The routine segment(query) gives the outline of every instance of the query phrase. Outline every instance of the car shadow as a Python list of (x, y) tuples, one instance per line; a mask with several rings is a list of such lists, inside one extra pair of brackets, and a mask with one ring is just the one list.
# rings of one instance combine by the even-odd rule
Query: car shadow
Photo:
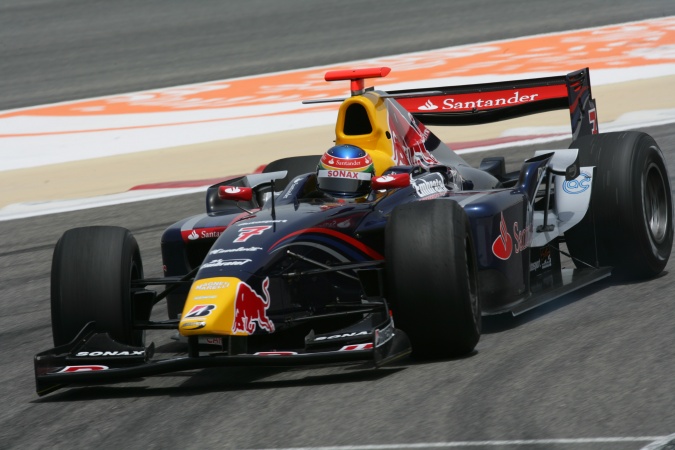
[[(147, 379), (125, 380), (124, 385), (114, 384), (79, 386), (71, 386), (45, 397), (34, 400), (30, 403), (52, 403), (86, 401), (97, 399), (108, 399), (169, 396), (174, 397), (187, 397), (219, 392), (250, 391), (298, 387), (303, 387), (351, 383), (371, 382), (387, 377), (405, 369), (405, 366), (393, 367), (389, 366), (377, 369), (371, 366), (364, 368), (360, 366), (339, 366), (343, 372), (326, 374), (311, 374), (312, 368), (211, 368), (194, 371), (180, 372), (156, 376)], [(172, 386), (158, 386), (162, 379), (184, 377), (184, 381)], [(298, 371), (306, 371), (311, 373), (292, 378)], [(287, 375), (286, 379), (265, 379), (281, 375)], [(137, 386), (128, 386), (127, 384), (137, 381), (145, 384)], [(161, 380), (154, 384), (152, 380)]]
[[(150, 377), (146, 379), (126, 380), (125, 383), (82, 386), (70, 386), (44, 397), (33, 400), (31, 403), (50, 403), (88, 401), (98, 399), (175, 396), (196, 396), (216, 392), (249, 391), (285, 388), (368, 382), (382, 379), (414, 366), (425, 366), (467, 359), (476, 356), (479, 352), (475, 350), (469, 354), (454, 358), (431, 360), (406, 357), (384, 367), (376, 369), (370, 364), (361, 364), (337, 366), (343, 372), (324, 374), (313, 374), (312, 371), (326, 369), (326, 367), (271, 368), (247, 367), (213, 368), (179, 372)], [(483, 317), (482, 334), (488, 335), (509, 330), (533, 321), (566, 307), (612, 286), (618, 286), (638, 284), (645, 281), (610, 277), (585, 287), (517, 316), (508, 313)], [(156, 350), (161, 353), (180, 352), (184, 350), (184, 343), (169, 341), (158, 346)], [(184, 379), (173, 386), (161, 386), (161, 380)], [(669, 272), (665, 271), (651, 280), (656, 280), (667, 276)], [(305, 371), (309, 374), (293, 378), (293, 374)], [(144, 383), (137, 386), (128, 386), (133, 382)], [(151, 381), (160, 379), (160, 384)]]
[(483, 316), (482, 321), (482, 334), (486, 335), (501, 332), (518, 327), (529, 322), (536, 320), (542, 317), (555, 312), (600, 291), (617, 284), (617, 280), (609, 277), (565, 295), (559, 298), (534, 308), (517, 316), (507, 313), (489, 316)]
[(535, 308), (517, 316), (513, 316), (510, 312), (491, 316), (484, 316), (482, 323), (482, 334), (486, 335), (501, 332), (512, 329), (545, 316), (586, 298), (596, 293), (613, 286), (628, 286), (641, 284), (647, 282), (652, 282), (668, 276), (669, 272), (665, 270), (657, 276), (648, 280), (640, 279), (634, 279), (615, 275), (604, 279)]

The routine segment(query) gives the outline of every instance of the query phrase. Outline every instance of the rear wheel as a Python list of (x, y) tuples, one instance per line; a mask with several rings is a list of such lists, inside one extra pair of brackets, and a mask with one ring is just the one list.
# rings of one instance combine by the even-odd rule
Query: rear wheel
[(396, 326), (407, 333), (412, 343), (413, 357), (434, 358), (464, 355), (470, 353), (475, 347), (480, 337), (481, 325), (481, 311), (477, 286), (476, 254), (467, 215), (455, 201), (431, 200), (405, 204), (395, 209), (386, 227), (386, 267), (387, 296), (393, 309)]
[[(673, 215), (671, 189), (661, 150), (651, 136), (641, 132), (629, 131), (585, 136), (573, 142), (570, 148), (579, 148), (579, 158), (581, 166), (595, 166), (591, 202), (587, 214), (579, 224), (565, 233), (568, 248), (572, 256), (590, 264), (614, 266), (616, 274), (631, 278), (645, 278), (655, 276), (663, 270), (670, 256), (673, 240)], [(579, 267), (585, 266), (577, 261)]]
[(95, 320), (97, 331), (108, 332), (112, 338), (122, 343), (137, 346), (142, 345), (142, 331), (133, 329), (134, 312), (131, 285), (132, 280), (143, 278), (143, 269), (138, 244), (129, 231), (123, 228), (102, 226), (77, 228), (66, 231), (57, 243), (53, 254), (51, 278), (51, 306), (53, 339), (56, 346), (68, 343), (78, 334), (86, 323)]

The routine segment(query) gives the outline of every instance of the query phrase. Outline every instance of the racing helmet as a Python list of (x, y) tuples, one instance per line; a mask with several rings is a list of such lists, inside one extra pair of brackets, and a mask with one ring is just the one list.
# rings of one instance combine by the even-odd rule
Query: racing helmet
[(368, 194), (371, 189), (371, 179), (375, 173), (372, 158), (361, 148), (351, 145), (338, 145), (331, 148), (324, 153), (317, 167), (317, 183), (320, 190), (334, 196), (352, 198), (358, 197)]

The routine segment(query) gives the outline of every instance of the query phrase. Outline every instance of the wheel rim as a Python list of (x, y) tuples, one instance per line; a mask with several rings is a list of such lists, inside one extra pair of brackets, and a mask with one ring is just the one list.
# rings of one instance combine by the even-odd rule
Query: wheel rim
[(666, 188), (662, 172), (656, 164), (652, 163), (647, 169), (643, 181), (643, 199), (644, 216), (651, 238), (655, 243), (659, 244), (663, 242), (666, 236), (668, 221), (668, 208)]

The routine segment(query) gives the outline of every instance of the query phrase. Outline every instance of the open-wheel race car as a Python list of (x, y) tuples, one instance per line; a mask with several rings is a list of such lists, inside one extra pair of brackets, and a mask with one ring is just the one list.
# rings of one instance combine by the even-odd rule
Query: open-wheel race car
[[(85, 227), (67, 230), (55, 246), (51, 279), (51, 307), (54, 348), (34, 356), (37, 393), (43, 395), (66, 385), (113, 382), (174, 371), (219, 366), (282, 366), (366, 362), (381, 366), (411, 353), (418, 358), (440, 358), (470, 354), (480, 340), (482, 315), (506, 313), (518, 314), (615, 273), (632, 278), (650, 278), (662, 272), (669, 258), (673, 239), (671, 188), (662, 153), (652, 136), (634, 131), (600, 134), (588, 68), (561, 76), (486, 84), (384, 92), (365, 87), (365, 79), (387, 76), (388, 67), (327, 72), (326, 81), (350, 81), (351, 97), (320, 102), (340, 101), (334, 147), (322, 155), (286, 158), (270, 162), (262, 172), (229, 179), (206, 190), (206, 213), (175, 222), (161, 236), (164, 278), (145, 278), (138, 245), (129, 231), (118, 227)], [(469, 165), (424, 125), (480, 124), (556, 109), (569, 109), (573, 141), (569, 149), (537, 151), (516, 173), (506, 173), (504, 157), (486, 157), (477, 169)], [(186, 340), (186, 355), (161, 359), (154, 357), (154, 345), (145, 342), (145, 331), (166, 329)], [(150, 320), (153, 307), (165, 300), (169, 319)], [(561, 268), (562, 252), (572, 258), (575, 268)]]

